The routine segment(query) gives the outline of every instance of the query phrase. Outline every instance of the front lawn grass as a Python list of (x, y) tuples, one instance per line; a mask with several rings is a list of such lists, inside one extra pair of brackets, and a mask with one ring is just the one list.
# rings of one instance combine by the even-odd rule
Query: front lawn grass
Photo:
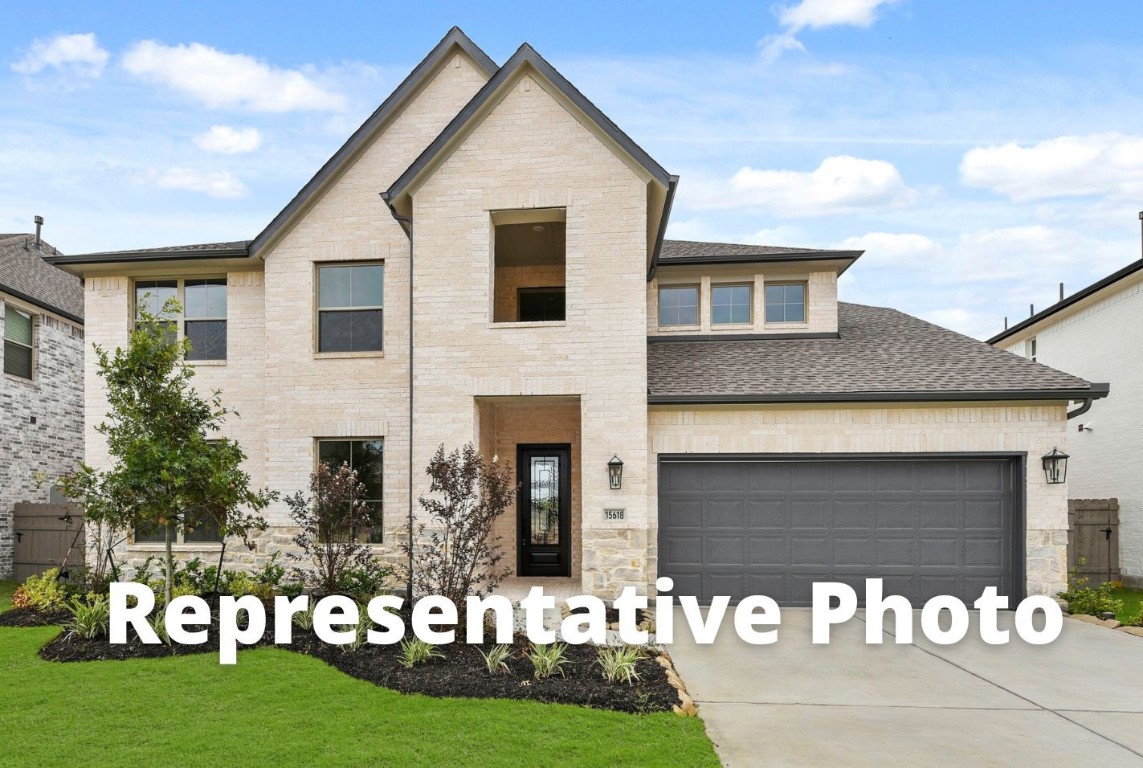
[(1123, 608), (1117, 612), (1117, 619), (1124, 624), (1138, 624), (1143, 608), (1143, 589), (1120, 587), (1112, 590), (1113, 596), (1123, 601)]
[[(18, 629), (0, 627), (0, 674), (5, 700), (0, 710), (0, 765), (163, 765), (202, 766), (226, 765), (433, 766), (452, 765), (513, 766), (534, 763), (575, 766), (717, 766), (719, 762), (699, 720), (666, 714), (640, 716), (568, 706), (501, 700), (447, 699), (402, 695), (349, 677), (316, 659), (273, 647), (240, 652), (236, 666), (222, 667), (212, 654), (120, 662), (51, 663), (38, 659), (37, 650), (60, 631), (54, 627)], [(5, 607), (14, 585), (1, 583), (0, 609)]]
[(11, 603), (11, 599), (14, 592), (18, 585), (16, 582), (8, 580), (0, 580), (0, 612), (10, 609)]

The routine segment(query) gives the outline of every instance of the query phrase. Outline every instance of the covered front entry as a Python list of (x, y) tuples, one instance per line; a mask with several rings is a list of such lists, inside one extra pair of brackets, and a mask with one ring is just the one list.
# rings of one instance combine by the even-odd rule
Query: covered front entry
[(511, 465), (520, 484), (515, 504), (498, 519), (493, 532), (512, 577), (531, 578), (578, 578), (581, 574), (581, 413), (579, 397), (571, 396), (484, 396), (476, 398), (479, 433), (479, 449), (483, 455)]
[(691, 594), (705, 601), (721, 594), (736, 600), (750, 594), (765, 594), (786, 605), (809, 605), (814, 581), (838, 581), (852, 585), (862, 599), (866, 577), (883, 577), (885, 593), (905, 595), (916, 607), (937, 594), (950, 594), (971, 602), (987, 587), (994, 586), (1014, 600), (1023, 596), (1022, 461), (1017, 457), (975, 456), (935, 456), (925, 454), (869, 457), (751, 456), (659, 457), (659, 575), (674, 578), (674, 594)]

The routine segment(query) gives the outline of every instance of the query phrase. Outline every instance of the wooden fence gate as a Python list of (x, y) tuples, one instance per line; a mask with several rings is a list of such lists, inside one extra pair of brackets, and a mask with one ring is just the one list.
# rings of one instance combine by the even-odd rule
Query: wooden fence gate
[(1068, 504), (1069, 519), (1068, 540), (1068, 571), (1089, 580), (1088, 587), (1097, 586), (1105, 582), (1120, 580), (1119, 555), (1119, 504), (1116, 498), (1106, 499), (1069, 499)]
[(85, 554), (82, 510), (75, 504), (17, 503), (14, 507), (14, 529), (16, 541), (14, 564), (14, 578), (21, 583), (30, 575), (39, 574), (52, 567), (59, 567), (62, 571), (83, 567)]

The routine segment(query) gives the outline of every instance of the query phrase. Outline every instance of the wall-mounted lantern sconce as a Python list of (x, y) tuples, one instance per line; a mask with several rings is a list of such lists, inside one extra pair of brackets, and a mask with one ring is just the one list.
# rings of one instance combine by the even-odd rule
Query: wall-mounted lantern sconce
[(1066, 478), (1067, 464), (1069, 455), (1054, 447), (1052, 451), (1042, 457), (1042, 463), (1046, 478), (1047, 484), (1061, 484), (1065, 482)]
[(607, 463), (610, 488), (614, 490), (621, 489), (622, 483), (623, 463), (617, 455), (613, 455), (612, 459)]

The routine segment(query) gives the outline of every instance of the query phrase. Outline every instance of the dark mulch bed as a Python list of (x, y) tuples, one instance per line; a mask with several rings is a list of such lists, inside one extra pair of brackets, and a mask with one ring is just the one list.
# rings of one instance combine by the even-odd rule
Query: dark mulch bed
[(508, 661), (509, 671), (492, 674), (487, 671), (481, 651), (487, 652), (491, 645), (470, 645), (460, 642), (438, 648), (445, 658), (433, 658), (411, 669), (399, 665), (400, 645), (368, 646), (354, 651), (327, 645), (310, 633), (295, 630), (293, 649), (319, 658), (350, 676), (404, 693), (416, 693), (441, 697), (504, 698), (577, 705), (635, 713), (669, 711), (678, 701), (678, 694), (667, 679), (665, 671), (651, 655), (637, 663), (640, 679), (633, 685), (606, 682), (596, 661), (597, 647), (589, 645), (567, 646), (568, 663), (563, 667), (565, 675), (543, 680), (534, 679), (532, 665), (525, 656), (528, 646), (526, 639), (518, 636)]
[(14, 608), (0, 613), (0, 626), (17, 627), (32, 627), (58, 625), (62, 624), (70, 620), (71, 616), (70, 612), (65, 609), (43, 611), (32, 608)]
[[(597, 647), (589, 645), (567, 646), (564, 675), (537, 681), (526, 655), (529, 645), (522, 635), (513, 643), (508, 672), (488, 673), (481, 651), (487, 651), (491, 645), (470, 645), (460, 642), (438, 647), (444, 658), (434, 658), (409, 670), (399, 664), (400, 644), (377, 646), (371, 645), (355, 650), (325, 644), (311, 632), (294, 627), (293, 644), (281, 648), (314, 656), (350, 676), (403, 693), (416, 693), (439, 697), (506, 698), (578, 705), (634, 713), (669, 711), (678, 703), (678, 694), (667, 679), (665, 671), (651, 655), (637, 663), (638, 681), (633, 685), (606, 682), (596, 661)], [(41, 659), (57, 662), (72, 662), (169, 657), (218, 652), (217, 618), (208, 629), (208, 641), (200, 645), (146, 645), (129, 628), (129, 643), (112, 645), (106, 637), (87, 641), (63, 631), (40, 650)], [(267, 632), (261, 644), (273, 643), (273, 614), (267, 616)], [(12, 624), (8, 626), (36, 626), (59, 621), (34, 624)]]

